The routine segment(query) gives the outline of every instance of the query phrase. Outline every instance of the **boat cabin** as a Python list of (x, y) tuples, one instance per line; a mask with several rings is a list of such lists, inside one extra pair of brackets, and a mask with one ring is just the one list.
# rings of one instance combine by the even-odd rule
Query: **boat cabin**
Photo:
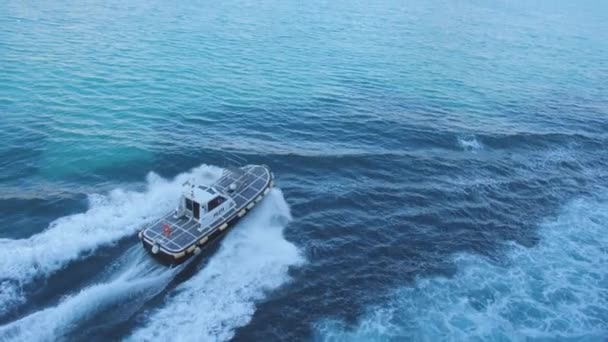
[(205, 217), (209, 216), (213, 218), (220, 215), (235, 205), (233, 200), (213, 187), (193, 184), (192, 182), (188, 181), (183, 184), (182, 195), (180, 199), (179, 205), (175, 213), (175, 218), (186, 217), (195, 220), (202, 224), (206, 223)]

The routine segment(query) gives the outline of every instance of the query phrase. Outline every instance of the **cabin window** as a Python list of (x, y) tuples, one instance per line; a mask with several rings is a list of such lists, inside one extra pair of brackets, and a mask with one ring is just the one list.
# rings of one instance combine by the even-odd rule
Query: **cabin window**
[(220, 196), (216, 197), (208, 202), (208, 210), (209, 212), (216, 208), (217, 207), (225, 201), (225, 198), (224, 198)]
[(192, 211), (193, 209), (193, 204), (192, 200), (191, 200), (187, 198), (185, 199), (186, 209)]
[(197, 202), (193, 201), (193, 216), (195, 219), (199, 219), (200, 217), (200, 204)]

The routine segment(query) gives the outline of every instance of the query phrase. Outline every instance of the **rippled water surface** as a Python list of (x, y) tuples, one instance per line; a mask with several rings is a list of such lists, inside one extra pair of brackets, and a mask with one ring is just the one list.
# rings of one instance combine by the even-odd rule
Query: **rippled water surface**
[[(608, 5), (602, 1), (319, 1), (231, 0), (219, 2), (25, 2), (11, 0), (0, 3), (0, 341), (98, 340), (253, 341), (294, 340), (344, 341), (465, 340), (606, 340), (608, 331)], [(173, 269), (160, 268), (146, 256), (134, 236), (139, 228), (173, 208), (184, 180), (214, 181), (222, 168), (237, 163), (269, 164), (277, 176), (278, 187), (259, 207), (198, 261)]]

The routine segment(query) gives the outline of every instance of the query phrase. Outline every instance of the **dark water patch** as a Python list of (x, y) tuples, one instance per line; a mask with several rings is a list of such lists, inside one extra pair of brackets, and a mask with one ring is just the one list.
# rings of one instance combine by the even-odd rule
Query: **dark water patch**
[(87, 205), (85, 195), (77, 195), (70, 198), (49, 198), (49, 197), (37, 199), (4, 199), (0, 200), (0, 238), (22, 239), (30, 236), (43, 230), (58, 217), (65, 216), (85, 210)]
[(506, 150), (523, 149), (543, 149), (547, 150), (561, 148), (565, 145), (573, 149), (590, 150), (601, 150), (605, 143), (602, 139), (598, 140), (599, 137), (577, 133), (570, 134), (558, 133), (537, 134), (533, 133), (524, 132), (519, 134), (497, 135), (480, 135), (481, 139), (488, 147), (496, 149)]

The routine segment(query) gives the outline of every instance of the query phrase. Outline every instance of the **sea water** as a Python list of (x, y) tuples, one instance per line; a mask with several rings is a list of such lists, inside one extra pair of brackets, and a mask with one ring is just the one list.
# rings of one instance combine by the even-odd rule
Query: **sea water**
[[(55, 1), (41, 3), (10, 1), (0, 3), (0, 341), (110, 340), (239, 341), (306, 340), (332, 341), (481, 340), (569, 340), (604, 341), (608, 336), (608, 151), (608, 5), (602, 1), (307, 1), (142, 2), (94, 1), (80, 4)], [(172, 270), (155, 265), (137, 244), (137, 230), (175, 207), (180, 185), (189, 179), (211, 184), (227, 166), (246, 163), (268, 164), (275, 173), (278, 189), (200, 260)]]

